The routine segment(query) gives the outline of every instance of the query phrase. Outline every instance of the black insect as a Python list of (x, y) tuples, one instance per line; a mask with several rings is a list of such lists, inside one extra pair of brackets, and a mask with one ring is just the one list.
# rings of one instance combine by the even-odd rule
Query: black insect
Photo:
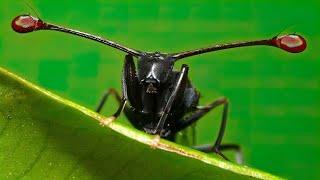
[[(228, 100), (224, 97), (220, 98), (205, 106), (199, 106), (199, 93), (192, 85), (188, 77), (188, 66), (184, 64), (179, 71), (173, 69), (174, 63), (181, 59), (209, 52), (225, 49), (248, 46), (264, 45), (277, 47), (289, 52), (296, 53), (302, 52), (306, 47), (306, 42), (304, 38), (295, 34), (274, 37), (270, 39), (216, 45), (204, 48), (178, 53), (145, 52), (132, 49), (100, 37), (48, 23), (29, 15), (19, 15), (12, 22), (12, 27), (16, 32), (25, 33), (40, 30), (53, 30), (67, 33), (79, 36), (99, 42), (122, 51), (126, 53), (122, 76), (122, 95), (113, 89), (109, 89), (104, 95), (96, 111), (100, 112), (110, 94), (114, 95), (120, 104), (118, 109), (114, 115), (105, 119), (104, 125), (116, 119), (120, 114), (123, 111), (133, 126), (150, 134), (157, 134), (166, 139), (174, 141), (176, 133), (195, 123), (203, 116), (213, 109), (219, 106), (223, 106), (223, 110), (222, 119), (218, 136), (213, 145), (201, 146), (196, 148), (205, 152), (214, 152), (227, 159), (220, 151), (230, 149), (239, 150), (239, 146), (235, 144), (222, 144), (222, 140), (226, 125), (228, 109)], [(137, 58), (135, 63), (133, 58)]]

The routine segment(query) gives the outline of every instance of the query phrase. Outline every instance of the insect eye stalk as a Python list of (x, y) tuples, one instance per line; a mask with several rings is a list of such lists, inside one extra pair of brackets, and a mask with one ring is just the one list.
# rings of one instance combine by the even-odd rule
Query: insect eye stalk
[(287, 34), (289, 35), (277, 36), (275, 37), (270, 39), (266, 39), (250, 41), (236, 42), (235, 43), (219, 44), (203, 48), (177, 53), (171, 54), (171, 57), (177, 61), (177, 60), (192, 56), (198, 55), (210, 52), (218, 51), (227, 49), (244, 47), (253, 46), (260, 46), (262, 45), (267, 46), (271, 46), (279, 48), (288, 52), (294, 53), (298, 53), (303, 52), (306, 48), (307, 44), (305, 39), (301, 36), (296, 34)]
[(119, 44), (107, 39), (102, 38), (98, 36), (72, 29), (68, 28), (42, 21), (42, 20), (32, 16), (28, 15), (20, 15), (16, 17), (12, 21), (11, 25), (13, 30), (19, 33), (27, 33), (32, 32), (38, 30), (52, 30), (70, 34), (78, 36), (95, 41), (114, 48), (122, 51), (133, 56), (137, 57), (141, 56), (141, 55), (140, 51), (135, 50)]

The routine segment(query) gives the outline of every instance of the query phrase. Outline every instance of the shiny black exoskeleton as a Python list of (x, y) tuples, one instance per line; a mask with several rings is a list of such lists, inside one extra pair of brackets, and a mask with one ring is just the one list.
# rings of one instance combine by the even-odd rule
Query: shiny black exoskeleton
[[(168, 54), (158, 52), (150, 53), (134, 50), (106, 39), (96, 36), (45, 22), (29, 15), (19, 15), (12, 22), (12, 28), (17, 32), (22, 33), (26, 33), (39, 30), (53, 30), (67, 33), (79, 36), (99, 42), (122, 51), (126, 53), (122, 77), (122, 93), (121, 95), (111, 88), (104, 95), (96, 111), (100, 112), (108, 97), (111, 94), (115, 95), (120, 105), (114, 116), (106, 118), (104, 125), (116, 119), (124, 109), (125, 114), (133, 126), (150, 134), (157, 134), (169, 140), (174, 141), (176, 133), (190, 126), (211, 110), (218, 106), (223, 105), (222, 119), (218, 135), (213, 145), (207, 145), (195, 147), (197, 149), (206, 152), (214, 152), (227, 159), (221, 152), (222, 150), (233, 149), (239, 151), (239, 146), (234, 144), (221, 144), (227, 121), (228, 102), (226, 98), (220, 98), (205, 106), (198, 106), (199, 97), (199, 93), (192, 85), (188, 77), (188, 66), (184, 64), (179, 71), (174, 70), (174, 63), (179, 60), (188, 57), (214, 51), (225, 49), (248, 46), (264, 45), (277, 47), (289, 52), (296, 53), (302, 52), (306, 47), (306, 42), (303, 37), (296, 34), (292, 34), (281, 36), (276, 36), (270, 39), (216, 45), (185, 52)], [(135, 63), (133, 58), (137, 59)]]
[[(234, 144), (221, 145), (222, 137), (224, 133), (227, 118), (228, 102), (226, 98), (221, 98), (206, 106), (198, 106), (200, 95), (198, 91), (193, 87), (188, 77), (188, 73), (189, 69), (187, 65), (183, 64), (180, 71), (174, 70), (174, 63), (182, 56), (179, 54), (166, 54), (158, 52), (152, 53), (147, 53), (141, 52), (137, 58), (137, 63), (134, 62), (133, 55), (129, 54), (125, 56), (124, 66), (122, 76), (122, 97), (113, 89), (109, 89), (103, 97), (96, 111), (100, 112), (110, 92), (115, 95), (120, 103), (118, 111), (113, 115), (112, 119), (116, 119), (123, 109), (126, 116), (134, 127), (151, 134), (158, 134), (163, 138), (174, 141), (176, 133), (188, 127), (195, 122), (212, 109), (220, 105), (224, 105), (222, 121), (218, 137), (214, 146), (210, 145), (195, 147), (198, 149), (207, 152), (215, 152), (226, 158), (220, 151), (224, 149), (234, 149), (239, 151), (239, 146)], [(128, 100), (129, 104), (125, 104)]]
[(188, 65), (183, 65), (180, 71), (173, 71), (174, 59), (166, 54), (154, 53), (144, 53), (139, 59), (137, 65), (137, 72), (131, 55), (127, 55), (125, 59), (125, 64), (123, 78), (122, 76), (124, 90), (126, 91), (125, 96), (129, 101), (131, 106), (126, 106), (124, 111), (131, 123), (138, 129), (140, 129), (152, 134), (159, 134), (163, 137), (173, 140), (175, 133), (182, 129), (183, 119), (184, 114), (195, 109), (198, 104), (199, 94), (192, 86), (188, 78)]

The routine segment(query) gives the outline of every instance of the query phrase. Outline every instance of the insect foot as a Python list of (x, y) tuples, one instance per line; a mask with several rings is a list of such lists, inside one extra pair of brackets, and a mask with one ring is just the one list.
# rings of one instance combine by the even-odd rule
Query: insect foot
[(230, 161), (224, 154), (223, 155), (219, 148), (215, 147), (214, 146), (213, 150), (215, 153), (219, 155), (224, 159), (228, 161)]
[(144, 131), (149, 134), (153, 134), (154, 135), (158, 133), (157, 129), (155, 128), (144, 128)]
[(168, 137), (170, 135), (172, 131), (167, 129), (163, 129), (162, 131), (161, 129), (160, 136), (163, 137)]
[(108, 117), (104, 119), (101, 121), (100, 120), (100, 125), (103, 126), (107, 126), (115, 120), (117, 118), (115, 116), (111, 116), (109, 117)]
[(156, 149), (157, 148), (160, 141), (160, 136), (159, 135), (155, 135), (154, 138), (155, 139), (152, 139), (150, 146), (152, 149)]

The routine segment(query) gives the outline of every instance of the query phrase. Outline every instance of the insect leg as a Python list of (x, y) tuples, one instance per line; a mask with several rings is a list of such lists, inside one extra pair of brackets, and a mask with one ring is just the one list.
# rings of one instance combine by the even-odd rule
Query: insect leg
[(176, 127), (175, 126), (174, 132), (178, 132), (188, 127), (192, 124), (199, 120), (199, 119), (205, 115), (213, 109), (223, 104), (227, 101), (225, 97), (221, 97), (208, 105), (204, 106), (197, 106), (195, 111), (190, 115), (179, 121), (179, 122)]
[(123, 84), (122, 98), (120, 98), (120, 95), (114, 90), (108, 91), (104, 97), (103, 97), (101, 102), (97, 109), (97, 113), (98, 112), (100, 111), (108, 96), (111, 93), (115, 95), (117, 99), (120, 104), (118, 110), (111, 116), (102, 121), (101, 124), (106, 125), (108, 124), (117, 118), (121, 113), (124, 108), (127, 101), (128, 100), (130, 101), (131, 105), (132, 105), (136, 108), (139, 109), (141, 105), (141, 102), (139, 98), (137, 98), (137, 91), (139, 90), (140, 86), (138, 86), (138, 81), (135, 69), (135, 64), (134, 64), (132, 55), (127, 54), (125, 57), (124, 69), (122, 75), (122, 86)]
[(225, 130), (227, 118), (228, 108), (228, 104), (229, 104), (227, 99), (226, 98), (222, 98), (216, 101), (218, 105), (224, 105), (223, 108), (222, 120), (221, 123), (219, 131), (218, 136), (213, 147), (214, 151), (218, 153), (218, 154), (222, 152), (220, 152), (220, 147), (221, 143)]
[(110, 94), (115, 96), (117, 101), (120, 103), (121, 102), (121, 98), (118, 92), (113, 88), (109, 88), (104, 94), (101, 99), (97, 108), (96, 107), (96, 112), (100, 113), (107, 100), (107, 98), (108, 98)]
[(220, 150), (223, 151), (234, 150), (236, 153), (236, 162), (240, 164), (243, 164), (243, 154), (241, 150), (241, 147), (237, 144), (223, 144), (221, 145), (220, 146)]
[(213, 146), (210, 150), (218, 154), (224, 158), (224, 159), (228, 159), (221, 153), (221, 143), (225, 130), (227, 120), (228, 104), (228, 100), (224, 97), (223, 97), (206, 106), (198, 107), (196, 107), (197, 110), (192, 114), (185, 119), (180, 121), (179, 125), (178, 123), (174, 131), (176, 132), (180, 131), (194, 123), (198, 120), (203, 116), (213, 109), (221, 105), (223, 105), (223, 110), (222, 119), (219, 131), (218, 136)]
[[(135, 65), (133, 61), (133, 57), (129, 54), (125, 56), (124, 69), (122, 75), (122, 77), (123, 95), (126, 100), (127, 98), (135, 108), (140, 108), (141, 106), (141, 101), (137, 96), (140, 89), (140, 86), (138, 85), (138, 81), (135, 68)], [(100, 112), (104, 105), (109, 95), (111, 94), (115, 95), (116, 98), (119, 103), (121, 100), (121, 98), (119, 94), (115, 89), (111, 88), (104, 94), (96, 110), (96, 112)]]
[(163, 110), (162, 114), (158, 123), (156, 127), (151, 133), (154, 134), (159, 134), (161, 135), (165, 122), (170, 112), (172, 106), (178, 94), (183, 92), (184, 91), (180, 91), (185, 88), (187, 79), (188, 72), (188, 68), (189, 69), (187, 65), (183, 64), (179, 75), (173, 91), (168, 100)]
[(106, 118), (99, 123), (103, 126), (108, 125), (113, 121), (117, 119), (123, 110), (127, 101), (125, 98), (121, 98), (120, 104), (116, 112), (111, 116)]
[(141, 96), (141, 86), (139, 83), (138, 77), (137, 76), (135, 64), (132, 55), (127, 55), (125, 56), (125, 60), (122, 75), (122, 93), (125, 99), (126, 98), (130, 102), (131, 106), (133, 106), (136, 110), (140, 111), (142, 107)]
[[(242, 164), (243, 162), (243, 154), (241, 150), (241, 147), (239, 145), (235, 144), (221, 144), (220, 147), (220, 151), (225, 151), (232, 150), (236, 152), (236, 159), (237, 163)], [(204, 144), (206, 145), (194, 146), (193, 148), (206, 153), (214, 152), (213, 150), (213, 146), (210, 144)]]

